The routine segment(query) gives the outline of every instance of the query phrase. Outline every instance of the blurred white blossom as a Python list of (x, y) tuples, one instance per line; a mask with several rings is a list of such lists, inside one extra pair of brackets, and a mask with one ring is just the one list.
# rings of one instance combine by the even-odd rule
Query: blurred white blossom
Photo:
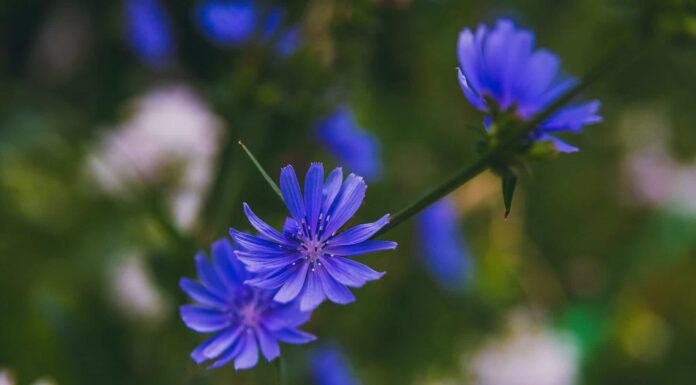
[(140, 256), (134, 253), (124, 258), (119, 259), (110, 272), (110, 289), (113, 300), (116, 306), (123, 314), (132, 319), (157, 321), (163, 317), (166, 307), (166, 302), (153, 281), (149, 272)]
[(628, 196), (634, 204), (666, 209), (696, 215), (696, 202), (693, 198), (696, 194), (696, 158), (690, 162), (679, 162), (670, 153), (669, 144), (671, 139), (672, 123), (666, 110), (658, 104), (649, 104), (636, 106), (628, 109), (621, 115), (619, 127), (620, 140), (627, 153), (623, 163), (623, 175)]
[(177, 225), (181, 228), (188, 228), (193, 224), (211, 180), (222, 134), (222, 122), (190, 88), (180, 85), (171, 85), (150, 92), (133, 103), (133, 114), (123, 123), (105, 135), (90, 160), (90, 168), (105, 190), (115, 193), (126, 193), (129, 186), (142, 183), (160, 187), (166, 187), (169, 201)]
[(0, 385), (14, 385), (15, 383), (11, 373), (3, 369), (0, 369)]
[(516, 314), (512, 317), (510, 334), (497, 338), (488, 342), (472, 356), (469, 367), (472, 378), (472, 383), (476, 385), (572, 385), (576, 383), (579, 363), (579, 350), (574, 340), (568, 335), (552, 330), (541, 325), (529, 316)]

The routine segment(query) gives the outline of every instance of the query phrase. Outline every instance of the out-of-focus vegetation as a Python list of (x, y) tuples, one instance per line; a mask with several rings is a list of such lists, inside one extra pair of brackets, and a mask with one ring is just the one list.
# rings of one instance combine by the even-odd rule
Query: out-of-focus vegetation
[[(455, 47), (459, 30), (507, 16), (536, 33), (538, 45), (558, 52), (568, 73), (582, 75), (606, 56), (629, 47), (644, 46), (642, 53), (586, 91), (603, 102), (604, 122), (571, 139), (582, 151), (534, 166), (522, 179), (510, 219), (504, 221), (499, 182), (490, 174), (481, 175), (452, 194), (470, 260), (465, 289), (453, 290), (441, 286), (425, 266), (414, 220), (389, 233), (400, 244), (396, 252), (368, 255), (364, 261), (387, 276), (356, 291), (357, 301), (349, 306), (322, 305), (305, 328), (341, 351), (363, 384), (515, 384), (504, 373), (527, 374), (534, 384), (686, 384), (696, 378), (696, 278), (696, 109), (692, 108), (696, 78), (696, 5), (688, 0), (358, 1), (316, 1), (261, 2), (265, 11), (281, 5), (285, 14), (279, 31), (264, 39), (260, 26), (250, 40), (232, 46), (213, 41), (199, 21), (196, 2), (161, 1), (172, 45), (159, 62), (145, 58), (129, 32), (128, 2), (4, 1), (0, 8), (0, 379), (11, 375), (23, 384), (43, 378), (58, 384), (266, 384), (275, 382), (275, 367), (262, 361), (254, 370), (237, 373), (230, 367), (209, 371), (195, 365), (187, 355), (203, 339), (183, 326), (176, 308), (187, 300), (177, 287), (180, 276), (194, 276), (193, 253), (227, 234), (227, 227), (248, 228), (240, 204), (250, 201), (259, 215), (279, 227), (286, 210), (235, 143), (241, 138), (275, 178), (282, 165), (292, 163), (302, 173), (312, 160), (335, 166), (339, 163), (318, 138), (316, 123), (340, 106), (350, 106), (359, 125), (381, 141), (382, 176), (370, 182), (366, 202), (357, 216), (364, 222), (395, 211), (476, 157), (477, 134), (468, 127), (480, 124), (482, 116), (467, 103), (457, 83)], [(282, 346), (289, 384), (312, 382), (312, 346)], [(278, 49), (285, 30), (297, 26), (300, 32), (295, 52)]]

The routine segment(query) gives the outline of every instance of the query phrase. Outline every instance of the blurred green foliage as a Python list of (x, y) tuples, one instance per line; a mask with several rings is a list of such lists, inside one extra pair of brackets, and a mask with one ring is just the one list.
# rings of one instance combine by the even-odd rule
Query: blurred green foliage
[[(349, 306), (323, 305), (305, 329), (342, 346), (365, 384), (418, 384), (442, 378), (465, 382), (461, 357), (501, 329), (511, 309), (526, 307), (541, 309), (555, 326), (572, 332), (580, 342), (582, 357), (581, 383), (686, 384), (696, 378), (696, 295), (696, 213), (680, 206), (642, 206), (632, 202), (622, 168), (630, 150), (625, 143), (644, 132), (621, 128), (627, 114), (658, 107), (668, 116), (664, 125), (653, 129), (668, 133), (667, 147), (678, 163), (696, 165), (696, 114), (692, 95), (696, 85), (696, 16), (693, 2), (652, 0), (382, 1), (286, 1), (291, 19), (302, 24), (304, 43), (298, 54), (280, 60), (259, 44), (222, 50), (203, 39), (193, 23), (189, 2), (167, 2), (177, 46), (178, 65), (167, 71), (150, 71), (130, 52), (123, 36), (124, 17), (121, 2), (0, 2), (0, 344), (0, 365), (26, 382), (46, 375), (60, 384), (267, 384), (275, 380), (272, 366), (263, 362), (250, 372), (236, 373), (229, 367), (209, 372), (190, 361), (187, 354), (202, 339), (181, 324), (175, 307), (187, 301), (177, 287), (180, 276), (194, 276), (193, 254), (233, 226), (246, 228), (240, 202), (252, 202), (259, 215), (279, 225), (286, 210), (235, 144), (241, 138), (275, 178), (280, 166), (291, 163), (301, 170), (317, 159), (334, 166), (332, 158), (317, 145), (312, 129), (315, 120), (341, 102), (352, 105), (362, 126), (369, 128), (384, 144), (385, 178), (372, 184), (359, 219), (373, 219), (385, 211), (395, 211), (475, 157), (476, 133), (466, 127), (480, 122), (482, 116), (466, 103), (455, 78), (457, 34), (462, 28), (508, 16), (537, 33), (537, 44), (558, 52), (568, 73), (582, 74), (608, 54), (630, 44), (648, 47), (642, 56), (596, 84), (587, 92), (603, 101), (604, 122), (571, 139), (583, 151), (538, 165), (520, 180), (511, 220), (504, 221), (498, 182), (485, 174), (455, 193), (475, 263), (474, 281), (465, 293), (446, 293), (421, 269), (413, 225), (407, 223), (388, 235), (401, 244), (396, 252), (368, 256), (367, 263), (388, 275), (356, 292), (357, 302)], [(128, 116), (130, 101), (155, 86), (170, 83), (189, 83), (223, 120), (227, 131), (215, 172), (219, 176), (197, 225), (189, 232), (172, 228), (170, 215), (161, 207), (158, 188), (123, 199), (103, 193), (86, 172), (86, 160), (103, 134)], [(110, 288), (115, 263), (134, 250), (141, 254), (166, 304), (160, 319), (133, 319), (114, 306)], [(36, 47), (40, 29), (54, 13), (66, 9), (79, 14), (87, 31), (80, 41), (80, 57), (66, 73), (54, 73), (53, 63), (37, 58)], [(291, 383), (305, 383), (307, 347), (283, 346)]]

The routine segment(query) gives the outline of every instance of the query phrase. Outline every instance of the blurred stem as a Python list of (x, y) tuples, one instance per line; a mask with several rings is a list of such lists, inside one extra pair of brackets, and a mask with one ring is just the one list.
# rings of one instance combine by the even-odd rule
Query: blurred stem
[(284, 358), (280, 355), (276, 361), (276, 363), (277, 383), (280, 385), (285, 385), (287, 384), (286, 377), (286, 372)]
[(491, 165), (489, 157), (483, 157), (473, 164), (463, 169), (446, 181), (423, 196), (419, 199), (395, 214), (391, 219), (389, 223), (372, 237), (376, 237), (390, 230), (418, 213), (437, 201), (441, 199), (488, 168)]

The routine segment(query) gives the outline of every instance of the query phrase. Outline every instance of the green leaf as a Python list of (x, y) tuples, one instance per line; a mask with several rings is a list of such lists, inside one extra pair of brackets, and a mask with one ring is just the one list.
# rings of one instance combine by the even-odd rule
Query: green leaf
[(502, 177), (502, 187), (503, 197), (505, 208), (505, 217), (506, 219), (509, 215), (511, 208), (512, 201), (517, 182), (517, 176), (511, 173)]

